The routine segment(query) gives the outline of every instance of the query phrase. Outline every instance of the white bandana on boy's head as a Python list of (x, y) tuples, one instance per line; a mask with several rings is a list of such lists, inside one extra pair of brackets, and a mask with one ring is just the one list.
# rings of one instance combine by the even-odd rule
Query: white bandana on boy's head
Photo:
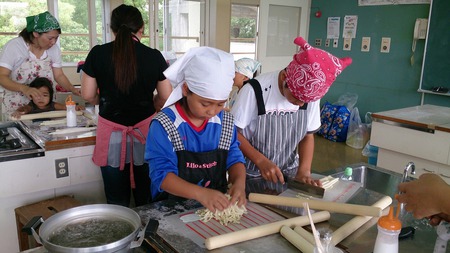
[(190, 91), (204, 98), (216, 100), (227, 100), (232, 89), (233, 79), (235, 75), (234, 60), (232, 55), (221, 50), (209, 47), (197, 47), (189, 50), (179, 59), (174, 62), (169, 68), (164, 71), (164, 75), (171, 83), (174, 89), (163, 107), (164, 108), (173, 104), (182, 98), (182, 85), (185, 81)]

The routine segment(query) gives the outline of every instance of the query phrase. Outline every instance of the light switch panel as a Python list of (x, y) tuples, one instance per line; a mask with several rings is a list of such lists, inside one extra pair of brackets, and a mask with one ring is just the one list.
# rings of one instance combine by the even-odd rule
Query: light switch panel
[(321, 46), (322, 42), (322, 39), (315, 39), (315, 46), (317, 47)]
[(351, 50), (351, 46), (352, 40), (351, 38), (345, 38), (344, 41), (343, 46), (343, 50), (345, 51), (349, 51)]
[(325, 47), (329, 47), (330, 45), (330, 39), (326, 39), (325, 43)]
[(370, 44), (371, 38), (369, 37), (363, 37), (362, 40), (361, 51), (364, 52), (369, 52), (370, 50)]
[(333, 42), (333, 48), (337, 48), (338, 46), (338, 39), (334, 39)]
[(391, 38), (389, 37), (382, 37), (381, 43), (381, 47), (380, 52), (385, 53), (389, 53), (390, 51)]

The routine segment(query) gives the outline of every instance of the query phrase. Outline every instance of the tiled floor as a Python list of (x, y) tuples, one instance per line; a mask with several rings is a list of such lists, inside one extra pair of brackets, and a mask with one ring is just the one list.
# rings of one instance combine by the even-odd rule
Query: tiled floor
[(326, 139), (321, 136), (317, 135), (315, 137), (315, 148), (313, 160), (312, 165), (312, 172), (319, 173), (332, 169), (344, 167), (347, 165), (353, 164), (361, 162), (368, 162), (368, 158), (362, 155), (362, 149), (355, 149), (345, 144), (345, 142), (333, 142)]

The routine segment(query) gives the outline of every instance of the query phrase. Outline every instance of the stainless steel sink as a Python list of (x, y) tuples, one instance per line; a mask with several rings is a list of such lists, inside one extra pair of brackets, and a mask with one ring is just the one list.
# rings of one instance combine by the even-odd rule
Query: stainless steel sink
[[(397, 201), (393, 198), (398, 191), (397, 185), (401, 182), (402, 175), (388, 170), (364, 163), (360, 163), (347, 166), (353, 168), (353, 180), (362, 183), (363, 187), (347, 203), (370, 205), (374, 203), (384, 195), (390, 196), (394, 199), (392, 205), (397, 208)], [(411, 213), (404, 211), (400, 214), (403, 227), (413, 227), (416, 233), (411, 237), (400, 240), (399, 247), (399, 252), (433, 252), (435, 242), (437, 236), (435, 228), (430, 225), (427, 219), (415, 220)], [(348, 252), (372, 252), (377, 232), (377, 228), (376, 223), (379, 218), (373, 218), (365, 225), (341, 242), (342, 245), (348, 248)], [(347, 215), (333, 214), (332, 220), (329, 222), (331, 227), (337, 228), (352, 218)], [(336, 177), (340, 177), (345, 169), (345, 167), (328, 171), (324, 174)], [(407, 180), (415, 180), (411, 176)]]

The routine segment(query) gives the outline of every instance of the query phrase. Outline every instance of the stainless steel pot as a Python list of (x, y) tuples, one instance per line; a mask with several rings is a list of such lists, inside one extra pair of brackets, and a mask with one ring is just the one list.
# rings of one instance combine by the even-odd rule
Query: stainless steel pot
[[(40, 218), (42, 223), (39, 229), (39, 235), (35, 230), (33, 225), (31, 231), (36, 241), (43, 245), (46, 250), (53, 253), (91, 253), (96, 252), (109, 253), (130, 252), (132, 248), (139, 247), (144, 239), (145, 227), (142, 223), (138, 214), (130, 208), (116, 205), (104, 204), (96, 204), (92, 205), (88, 205), (72, 208), (58, 213), (52, 216), (45, 221)], [(86, 224), (92, 221), (103, 220), (109, 220), (113, 223), (122, 224), (127, 223), (132, 226), (132, 232), (120, 239), (103, 245), (99, 244), (94, 246), (84, 247), (69, 247), (53, 243), (51, 239), (55, 234), (64, 233), (68, 225)], [(115, 233), (115, 226), (111, 226), (107, 233)], [(91, 226), (88, 230), (95, 230), (95, 226)], [(70, 239), (70, 233), (66, 233), (68, 234)]]

